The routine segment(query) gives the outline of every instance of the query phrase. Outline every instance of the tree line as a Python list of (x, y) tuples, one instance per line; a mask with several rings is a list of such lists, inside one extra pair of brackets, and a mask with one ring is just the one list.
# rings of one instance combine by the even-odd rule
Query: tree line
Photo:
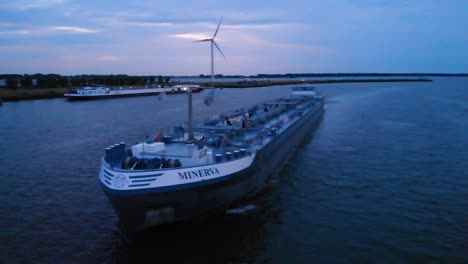
[(169, 76), (140, 76), (118, 75), (86, 75), (64, 76), (56, 74), (49, 74), (19, 75), (16, 74), (12, 75), (0, 75), (0, 79), (4, 79), (6, 88), (14, 90), (18, 88), (31, 89), (60, 88), (91, 86), (95, 85), (112, 86), (152, 85), (157, 84), (163, 86), (169, 84), (171, 77)]

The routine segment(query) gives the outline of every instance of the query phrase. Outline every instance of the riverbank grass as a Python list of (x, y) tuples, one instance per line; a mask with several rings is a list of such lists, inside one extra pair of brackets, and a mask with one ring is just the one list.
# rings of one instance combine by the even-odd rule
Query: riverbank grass
[(4, 101), (12, 101), (27, 100), (40, 99), (59, 98), (63, 98), (64, 93), (70, 90), (70, 88), (57, 88), (35, 89), (20, 89), (12, 90), (4, 88), (0, 90), (0, 98)]

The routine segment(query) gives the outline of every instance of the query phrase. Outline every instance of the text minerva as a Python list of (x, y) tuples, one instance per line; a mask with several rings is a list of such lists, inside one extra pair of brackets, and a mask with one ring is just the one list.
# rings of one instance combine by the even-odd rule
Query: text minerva
[(202, 169), (190, 171), (180, 172), (178, 173), (180, 181), (181, 180), (186, 180), (190, 179), (203, 177), (215, 175), (219, 175), (220, 173), (218, 169), (216, 168), (209, 168), (207, 169)]

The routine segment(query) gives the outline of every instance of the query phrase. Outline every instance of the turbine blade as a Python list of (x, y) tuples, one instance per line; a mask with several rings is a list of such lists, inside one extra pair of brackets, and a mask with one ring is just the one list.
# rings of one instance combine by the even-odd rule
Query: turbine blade
[(214, 40), (218, 32), (221, 22), (223, 18), (222, 16), (219, 22), (216, 30), (212, 39)]
[(201, 42), (212, 41), (212, 39), (204, 39), (195, 41), (193, 42)]
[(213, 43), (218, 50), (223, 56), (225, 59), (225, 56), (215, 41), (213, 39)]

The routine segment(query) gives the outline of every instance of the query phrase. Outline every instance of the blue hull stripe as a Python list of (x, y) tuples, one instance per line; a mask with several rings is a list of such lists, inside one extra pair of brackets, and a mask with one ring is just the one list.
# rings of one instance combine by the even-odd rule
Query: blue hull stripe
[[(171, 191), (188, 189), (212, 184), (215, 183), (225, 181), (229, 179), (235, 175), (231, 174), (217, 178), (190, 183), (175, 185), (168, 186), (162, 187), (148, 188), (129, 190), (118, 190), (112, 189), (104, 185), (106, 191), (116, 195), (134, 195), (150, 193), (154, 193)], [(132, 184), (128, 187), (133, 187), (148, 186), (149, 183), (145, 184)], [(249, 167), (245, 169), (236, 173), (243, 173), (250, 168)]]
[(132, 180), (132, 183), (145, 182), (151, 182), (157, 179), (142, 179), (140, 180)]
[(158, 173), (160, 174), (145, 175), (133, 176), (129, 176), (130, 179), (148, 178), (152, 178), (157, 177), (163, 175), (163, 173)]
[(150, 183), (145, 183), (143, 184), (130, 184), (129, 187), (137, 187), (148, 186), (149, 184)]
[(104, 170), (104, 173), (109, 176), (111, 177), (115, 176), (106, 170)]

